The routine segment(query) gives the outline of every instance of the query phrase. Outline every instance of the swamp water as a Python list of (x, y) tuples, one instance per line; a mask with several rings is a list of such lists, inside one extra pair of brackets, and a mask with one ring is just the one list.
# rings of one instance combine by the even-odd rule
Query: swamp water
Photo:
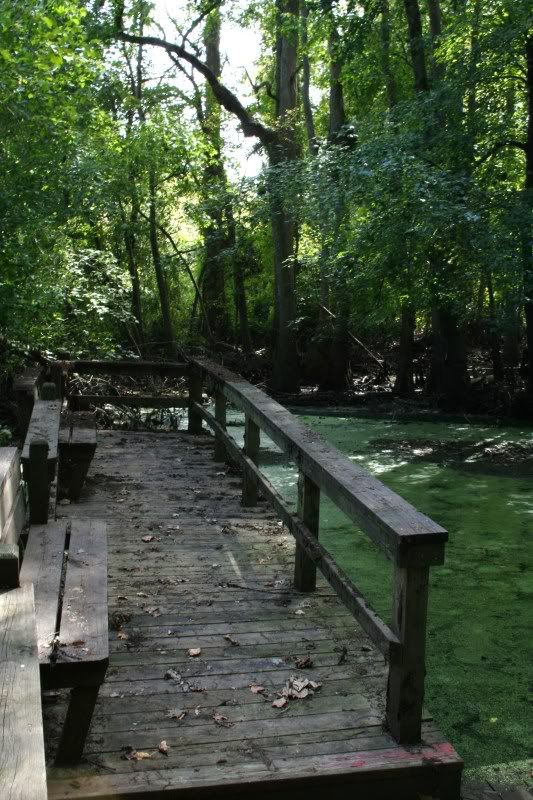
[[(432, 568), (428, 620), (426, 703), (436, 722), (464, 758), (468, 775), (500, 782), (531, 782), (532, 729), (531, 699), (528, 695), (532, 681), (533, 564), (531, 542), (533, 531), (533, 429), (506, 428), (445, 422), (410, 422), (306, 412), (298, 416), (347, 455), (449, 531), (445, 566)], [(321, 506), (320, 539), (384, 619), (390, 622), (391, 566), (372, 543), (324, 497)], [(261, 468), (284, 497), (296, 501), (296, 473), (273, 444), (262, 435)], [(240, 419), (233, 416), (231, 434), (242, 443)]]

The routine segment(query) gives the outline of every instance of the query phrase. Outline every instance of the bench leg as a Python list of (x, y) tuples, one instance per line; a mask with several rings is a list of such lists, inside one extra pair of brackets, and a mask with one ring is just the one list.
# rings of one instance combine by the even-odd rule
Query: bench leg
[(64, 766), (77, 763), (80, 761), (92, 718), (99, 691), (99, 686), (72, 688), (70, 696), (70, 700), (64, 725), (55, 761), (56, 766)]

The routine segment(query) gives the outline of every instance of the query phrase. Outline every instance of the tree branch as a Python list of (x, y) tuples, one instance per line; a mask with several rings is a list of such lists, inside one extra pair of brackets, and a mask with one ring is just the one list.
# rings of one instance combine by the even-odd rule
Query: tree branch
[(246, 137), (257, 137), (267, 148), (277, 143), (279, 139), (277, 132), (255, 119), (245, 108), (235, 94), (228, 89), (207, 66), (203, 61), (180, 45), (166, 41), (158, 37), (132, 35), (121, 30), (117, 33), (119, 40), (127, 42), (158, 47), (165, 50), (171, 58), (175, 56), (187, 62), (203, 75), (221, 106), (238, 118), (242, 131)]
[(509, 147), (520, 149), (526, 152), (526, 144), (520, 141), (516, 140), (506, 140), (498, 143), (493, 146), (488, 152), (478, 159), (475, 163), (475, 168), (480, 166), (502, 149)]

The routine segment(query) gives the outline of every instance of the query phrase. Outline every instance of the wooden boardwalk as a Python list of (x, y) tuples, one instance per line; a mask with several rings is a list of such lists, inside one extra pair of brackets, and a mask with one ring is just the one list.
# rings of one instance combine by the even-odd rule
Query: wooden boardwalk
[[(304, 594), (293, 591), (294, 541), (263, 501), (253, 508), (241, 507), (241, 477), (212, 458), (212, 436), (102, 431), (87, 483), (79, 504), (58, 506), (59, 515), (103, 519), (108, 523), (109, 547), (110, 668), (100, 694), (82, 765), (67, 771), (49, 767), (49, 798), (176, 796), (191, 797), (252, 796), (284, 798), (345, 797), (347, 789), (358, 788), (353, 796), (362, 800), (416, 798), (419, 794), (457, 800), (458, 756), (427, 719), (421, 746), (401, 747), (383, 728), (386, 674), (384, 659), (321, 577), (315, 593)], [(65, 703), (59, 694), (44, 698), (45, 733), (50, 753), (55, 750)], [(293, 676), (291, 687), (302, 696), (274, 705)]]

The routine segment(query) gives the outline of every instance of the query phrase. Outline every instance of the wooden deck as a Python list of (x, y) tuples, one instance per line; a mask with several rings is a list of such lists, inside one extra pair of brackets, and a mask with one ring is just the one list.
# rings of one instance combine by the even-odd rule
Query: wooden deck
[[(339, 601), (332, 589), (320, 577), (316, 593), (303, 594), (293, 591), (294, 541), (264, 502), (251, 509), (241, 507), (241, 477), (213, 460), (211, 436), (102, 431), (89, 477), (79, 504), (59, 505), (59, 515), (107, 520), (109, 545), (110, 668), (101, 690), (82, 765), (70, 771), (49, 767), (49, 798), (176, 796), (200, 798), (230, 796), (291, 798), (346, 797), (346, 789), (362, 800), (415, 798), (421, 795), (457, 800), (461, 762), (452, 747), (439, 735), (429, 719), (424, 722), (422, 746), (402, 747), (383, 729), (386, 674), (384, 659)], [(45, 734), (51, 754), (55, 751), (66, 700), (61, 695), (44, 698)], [(272, 706), (292, 676), (322, 684), (312, 695), (288, 700), (284, 709)]]

